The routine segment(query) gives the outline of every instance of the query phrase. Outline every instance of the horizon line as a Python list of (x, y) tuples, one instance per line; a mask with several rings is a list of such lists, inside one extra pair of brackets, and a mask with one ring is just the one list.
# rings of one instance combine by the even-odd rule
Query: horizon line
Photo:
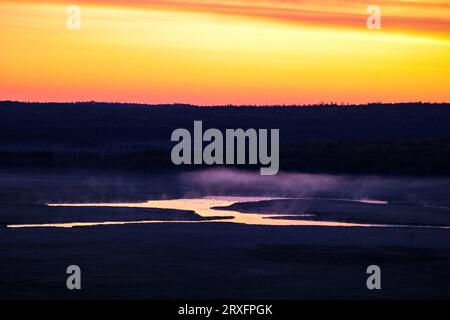
[(267, 104), (263, 105), (259, 104), (223, 104), (203, 105), (177, 102), (169, 103), (148, 103), (126, 102), (109, 102), (89, 100), (85, 101), (60, 102), (48, 101), (29, 101), (7, 100), (0, 100), (0, 104), (10, 103), (19, 104), (78, 104), (119, 105), (149, 106), (153, 107), (164, 106), (170, 107), (171, 106), (200, 107), (258, 107), (262, 108), (269, 107), (322, 107), (326, 106), (331, 107), (339, 106), (346, 107), (359, 107), (379, 105), (390, 105), (394, 106), (399, 105), (448, 105), (450, 102), (413, 101), (405, 102), (379, 102), (356, 103), (334, 102), (324, 102), (308, 104)]

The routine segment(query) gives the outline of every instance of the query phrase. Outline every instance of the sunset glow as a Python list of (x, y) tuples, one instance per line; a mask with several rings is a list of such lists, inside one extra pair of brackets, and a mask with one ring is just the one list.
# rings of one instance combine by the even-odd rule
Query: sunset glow
[(78, 1), (81, 12), (81, 30), (69, 30), (66, 26), (68, 2), (55, 0), (38, 3), (22, 1), (0, 1), (0, 34), (2, 45), (0, 52), (0, 100), (39, 101), (107, 101), (149, 103), (238, 104), (302, 104), (324, 102), (362, 103), (376, 101), (390, 102), (409, 101), (447, 101), (450, 88), (450, 1), (441, 0), (425, 1), (377, 1), (382, 10), (382, 30), (368, 30), (366, 25), (368, 1), (345, 1), (316, 0), (305, 3), (296, 0), (280, 1), (229, 0), (143, 1)]

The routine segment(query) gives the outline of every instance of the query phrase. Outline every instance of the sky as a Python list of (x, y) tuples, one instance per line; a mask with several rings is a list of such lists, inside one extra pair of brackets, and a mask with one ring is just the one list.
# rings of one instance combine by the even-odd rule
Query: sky
[[(309, 104), (325, 102), (351, 103), (417, 101), (449, 102), (450, 84), (450, 0), (341, 0), (215, 0), (114, 0), (110, 1), (88, 0), (0, 1), (0, 100), (55, 102), (91, 101), (147, 103), (187, 103), (203, 105), (241, 104)], [(377, 5), (381, 10), (381, 29), (369, 30), (366, 23), (368, 5)], [(72, 30), (67, 27), (68, 5), (77, 5), (81, 10), (81, 28)]]

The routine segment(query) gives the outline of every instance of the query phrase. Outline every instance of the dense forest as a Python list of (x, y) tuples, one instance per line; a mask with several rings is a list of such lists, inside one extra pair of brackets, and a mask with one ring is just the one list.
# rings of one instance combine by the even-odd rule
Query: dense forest
[(450, 104), (403, 103), (399, 104), (290, 106), (226, 106), (204, 107), (185, 105), (141, 105), (96, 103), (92, 102), (63, 104), (51, 103), (42, 104), (37, 103), (0, 102), (0, 167), (20, 166), (111, 168), (122, 170), (150, 171), (155, 170), (191, 170), (202, 166), (177, 167), (170, 161), (170, 152), (173, 144), (170, 140), (171, 132), (178, 128), (192, 129), (194, 120), (202, 120), (205, 128), (253, 128), (280, 129), (280, 169), (289, 171), (342, 173), (408, 175), (450, 175)]

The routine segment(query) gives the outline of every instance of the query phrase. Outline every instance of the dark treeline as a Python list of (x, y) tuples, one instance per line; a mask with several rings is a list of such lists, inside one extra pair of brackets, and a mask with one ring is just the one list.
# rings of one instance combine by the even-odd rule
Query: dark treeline
[[(450, 139), (429, 139), (425, 140), (387, 142), (383, 141), (373, 142), (326, 142), (306, 144), (289, 144), (280, 146), (280, 170), (319, 173), (385, 174), (392, 175), (445, 175), (450, 176)], [(72, 151), (0, 151), (0, 166), (13, 166), (17, 167), (30, 166), (36, 166), (66, 168), (92, 168), (119, 169), (135, 171), (150, 172), (162, 170), (190, 170), (207, 168), (203, 165), (187, 166), (175, 166), (171, 162), (169, 149), (153, 149), (144, 151), (104, 152)], [(248, 165), (244, 166), (240, 165), (234, 167), (258, 170), (259, 165), (255, 166)]]
[(209, 108), (178, 104), (174, 105), (154, 106), (127, 104), (84, 103), (62, 104), (52, 103), (44, 104), (32, 103), (0, 102), (0, 166), (26, 166), (110, 168), (143, 171), (183, 169), (193, 170), (195, 166), (175, 167), (170, 160), (171, 132), (177, 128), (186, 128), (192, 131), (193, 120), (202, 120), (205, 128), (256, 128), (280, 128), (280, 170), (311, 172), (410, 175), (450, 175), (450, 105), (417, 103), (397, 104), (376, 104), (355, 106), (330, 104), (311, 107), (273, 106), (269, 108), (246, 106), (235, 108), (228, 106)]

